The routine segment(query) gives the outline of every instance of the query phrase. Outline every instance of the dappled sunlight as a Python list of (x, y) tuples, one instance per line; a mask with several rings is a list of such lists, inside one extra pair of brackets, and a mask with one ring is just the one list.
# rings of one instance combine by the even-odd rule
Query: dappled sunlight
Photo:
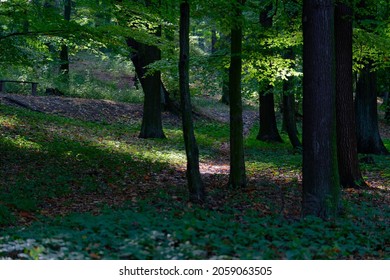
[(215, 175), (216, 174), (223, 174), (228, 175), (230, 170), (230, 165), (228, 164), (214, 164), (211, 162), (203, 163), (205, 162), (200, 162), (199, 166), (200, 168), (200, 173), (203, 174)]
[(22, 149), (26, 149), (38, 151), (42, 151), (43, 145), (29, 140), (25, 137), (18, 135), (13, 136), (15, 137), (10, 137), (8, 136), (4, 138), (4, 141), (9, 143), (7, 144), (9, 144)]

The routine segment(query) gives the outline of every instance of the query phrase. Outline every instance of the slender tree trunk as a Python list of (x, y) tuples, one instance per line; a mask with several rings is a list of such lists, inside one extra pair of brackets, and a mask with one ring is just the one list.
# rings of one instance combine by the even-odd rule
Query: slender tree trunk
[(220, 101), (224, 104), (227, 105), (229, 105), (230, 101), (229, 94), (229, 70), (225, 70), (227, 71), (224, 71), (222, 79), (222, 96)]
[[(274, 99), (273, 86), (269, 85), (263, 90), (261, 86), (259, 88), (259, 120), (260, 126), (258, 134), (256, 139), (261, 141), (276, 142), (283, 142), (278, 132), (275, 111), (275, 104)], [(260, 12), (259, 19), (260, 25), (265, 28), (271, 28), (273, 19), (269, 16), (269, 12), (273, 7), (271, 3), (264, 10)]]
[(385, 94), (384, 102), (385, 106), (385, 119), (386, 121), (390, 121), (390, 101), (389, 94), (390, 94), (388, 90)]
[[(241, 23), (236, 23), (231, 30), (231, 59), (229, 73), (229, 86), (230, 108), (230, 167), (229, 186), (233, 188), (246, 187), (246, 178), (244, 154), (243, 135), (242, 103), (241, 88), (241, 82), (242, 60), (241, 56), (242, 52), (242, 28)], [(242, 13), (241, 8), (244, 3), (244, 0), (237, 0), (238, 5), (235, 9), (236, 18), (241, 21)]]
[[(60, 54), (60, 74), (62, 78), (61, 80), (63, 84), (65, 91), (69, 92), (69, 49), (67, 45), (63, 44), (61, 47)], [(71, 0), (65, 0), (64, 5), (64, 19), (69, 22), (70, 21), (71, 13)]]
[(334, 43), (334, 9), (332, 0), (304, 0), (303, 7), (303, 81), (303, 189), (302, 212), (303, 216), (313, 215), (326, 219), (336, 215), (338, 211), (340, 192), (337, 159), (335, 103), (335, 65), (334, 60), (335, 56)]
[[(220, 102), (226, 105), (229, 105), (230, 101), (229, 100), (229, 69), (227, 68), (223, 68), (222, 73), (222, 95), (220, 101)], [(229, 36), (227, 36), (223, 34), (222, 33), (219, 39), (219, 49), (227, 49), (231, 44)], [(215, 52), (218, 49), (214, 48)]]
[(187, 176), (189, 191), (189, 196), (191, 202), (200, 203), (205, 200), (205, 192), (199, 169), (199, 152), (194, 133), (192, 114), (192, 110), (189, 87), (189, 39), (190, 17), (190, 6), (187, 0), (181, 2), (180, 7), (180, 48), (179, 71), (179, 81), (182, 113), (183, 135), (185, 144), (187, 160)]
[(283, 122), (290, 141), (293, 147), (296, 148), (302, 147), (302, 145), (298, 137), (297, 126), (296, 128), (295, 109), (295, 99), (294, 94), (289, 92), (291, 90), (292, 86), (292, 78), (290, 77), (289, 81), (284, 81), (283, 86)]
[(378, 123), (376, 77), (376, 73), (372, 71), (371, 64), (367, 64), (365, 68), (361, 72), (356, 86), (355, 109), (356, 113), (357, 135), (358, 152), (368, 154), (389, 154), (380, 137)]
[[(294, 148), (301, 148), (302, 145), (298, 137), (298, 132), (296, 124), (295, 107), (295, 98), (293, 90), (294, 86), (294, 77), (292, 76), (287, 80), (283, 80), (283, 98), (282, 103), (283, 113), (282, 111), (283, 119), (283, 126), (284, 131), (288, 134), (290, 142)], [(294, 54), (291, 48), (286, 51), (285, 58), (288, 59), (294, 59)]]
[(217, 32), (215, 28), (212, 28), (211, 33), (211, 52), (212, 54), (216, 52), (217, 48), (216, 50), (217, 38)]
[(353, 98), (353, 83), (352, 60), (352, 8), (345, 3), (337, 2), (335, 10), (335, 36), (336, 58), (336, 109), (337, 131), (338, 165), (341, 185), (344, 187), (358, 188), (366, 185), (361, 175), (358, 159), (356, 132), (356, 125)]

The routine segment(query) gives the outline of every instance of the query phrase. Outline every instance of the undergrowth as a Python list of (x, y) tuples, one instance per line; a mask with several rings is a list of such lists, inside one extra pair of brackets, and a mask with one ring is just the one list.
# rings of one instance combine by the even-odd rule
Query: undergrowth
[[(249, 189), (241, 191), (227, 190), (224, 184), (227, 178), (222, 174), (211, 175), (207, 182), (209, 201), (200, 207), (188, 203), (184, 175), (177, 170), (185, 166), (185, 154), (180, 127), (171, 125), (164, 129), (168, 138), (163, 140), (144, 140), (136, 138), (141, 124), (101, 124), (42, 114), (0, 105), (0, 224), (1, 228), (0, 247), (0, 258), (23, 259), (390, 259), (389, 205), (384, 205), (389, 190), (375, 191), (345, 192), (343, 216), (333, 221), (324, 221), (310, 217), (302, 220), (298, 214), (286, 210), (299, 208), (301, 155), (291, 149), (284, 134), (285, 143), (273, 145), (253, 140), (258, 128), (253, 128), (245, 142), (249, 183)], [(230, 138), (227, 124), (196, 121), (196, 133), (203, 159), (218, 159), (220, 148)], [(390, 182), (388, 157), (374, 156), (375, 163), (362, 166), (366, 175), (375, 174), (375, 178), (367, 178), (372, 182), (379, 179), (386, 184)], [(81, 202), (78, 209), (70, 208), (78, 198)], [(167, 174), (164, 181), (155, 178), (160, 174)], [(284, 201), (277, 200), (275, 195), (284, 196)], [(62, 206), (61, 212), (53, 206)]]

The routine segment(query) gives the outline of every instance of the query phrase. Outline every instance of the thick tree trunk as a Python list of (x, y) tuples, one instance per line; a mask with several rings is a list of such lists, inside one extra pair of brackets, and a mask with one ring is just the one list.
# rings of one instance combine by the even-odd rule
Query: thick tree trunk
[(353, 98), (353, 83), (352, 60), (352, 10), (347, 4), (339, 2), (336, 6), (335, 11), (335, 36), (336, 58), (336, 111), (337, 133), (338, 163), (340, 182), (343, 187), (358, 188), (366, 185), (361, 175), (358, 159), (356, 132), (356, 125)]
[[(145, 44), (137, 41), (131, 38), (127, 38), (127, 45), (135, 51), (132, 55), (131, 59), (134, 65), (136, 73), (144, 92), (144, 98), (143, 115), (140, 135), (138, 136), (141, 138), (166, 138), (162, 128), (162, 117), (161, 113), (162, 109), (162, 94), (163, 94), (160, 71), (155, 71), (151, 74), (147, 73), (149, 65), (161, 59), (161, 51), (157, 46)], [(160, 25), (154, 35), (160, 38), (161, 34), (161, 27)], [(145, 6), (151, 6), (155, 4), (149, 0), (145, 0)], [(161, 5), (161, 2), (156, 2), (157, 7)]]
[(358, 152), (368, 154), (389, 154), (382, 141), (379, 133), (378, 120), (377, 103), (376, 80), (376, 76), (375, 72), (371, 72), (372, 68), (370, 64), (367, 64), (365, 68), (361, 72), (357, 82), (356, 91), (355, 104), (357, 132), (357, 138)]
[[(246, 176), (244, 155), (243, 134), (242, 104), (241, 87), (241, 82), (242, 60), (241, 56), (242, 48), (242, 27), (240, 23), (236, 23), (231, 30), (231, 57), (229, 73), (230, 120), (230, 167), (229, 186), (232, 188), (246, 187)], [(236, 17), (240, 22), (242, 15), (241, 7), (244, 3), (244, 0), (237, 0), (238, 4), (236, 8)]]
[[(279, 134), (277, 127), (275, 111), (275, 104), (274, 99), (273, 86), (268, 85), (265, 90), (259, 89), (259, 122), (260, 126), (258, 134), (256, 139), (261, 141), (276, 142), (283, 142)], [(261, 26), (265, 28), (271, 28), (273, 19), (269, 16), (269, 12), (274, 7), (270, 3), (264, 10), (260, 12), (259, 17), (259, 21)]]
[(304, 42), (303, 53), (303, 144), (303, 189), (302, 212), (303, 216), (313, 215), (326, 219), (336, 215), (338, 211), (340, 192), (337, 159), (335, 101), (335, 70), (334, 59), (335, 55), (334, 44), (334, 9), (332, 0), (303, 0), (303, 38)]
[(259, 103), (259, 111), (260, 125), (259, 132), (256, 139), (261, 141), (274, 142), (283, 142), (279, 134), (277, 127), (276, 119), (275, 110), (274, 96), (272, 92), (273, 87), (269, 85), (268, 90), (269, 92), (265, 91), (260, 93)]
[(155, 46), (151, 46), (137, 42), (132, 39), (127, 39), (128, 46), (132, 47), (135, 51), (131, 58), (134, 65), (137, 76), (139, 78), (144, 94), (144, 107), (141, 131), (139, 137), (142, 138), (165, 138), (165, 136), (162, 127), (162, 121), (161, 112), (162, 108), (161, 99), (161, 75), (159, 71), (156, 71), (152, 74), (146, 75), (148, 65), (161, 59), (161, 51)]
[(205, 200), (205, 192), (199, 169), (199, 152), (194, 133), (192, 114), (192, 110), (189, 87), (189, 38), (190, 16), (190, 7), (188, 1), (183, 1), (180, 5), (180, 48), (179, 71), (179, 81), (182, 113), (183, 135), (185, 144), (187, 160), (187, 176), (189, 191), (189, 196), (191, 202), (200, 203)]

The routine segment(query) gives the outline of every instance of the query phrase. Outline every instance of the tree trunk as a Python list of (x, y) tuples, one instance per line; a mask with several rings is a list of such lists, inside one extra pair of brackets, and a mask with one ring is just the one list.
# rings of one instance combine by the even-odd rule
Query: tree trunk
[[(226, 105), (229, 105), (230, 101), (229, 100), (229, 69), (224, 67), (221, 72), (222, 74), (222, 95), (220, 101), (222, 103)], [(221, 34), (218, 44), (216, 43), (214, 44), (214, 52), (223, 50), (226, 50), (231, 46), (230, 37), (223, 34)], [(218, 46), (218, 49), (215, 47), (216, 46)]]
[[(67, 45), (63, 44), (61, 47), (60, 56), (60, 68), (61, 82), (63, 83), (64, 91), (69, 93), (69, 49)], [(70, 21), (71, 13), (71, 0), (65, 0), (64, 5), (64, 19), (69, 22)]]
[(275, 105), (274, 100), (274, 96), (272, 92), (273, 86), (268, 86), (266, 91), (260, 92), (259, 105), (259, 111), (260, 125), (259, 132), (256, 139), (261, 141), (274, 142), (283, 142), (279, 134), (277, 127), (275, 111), (274, 107)]
[[(137, 76), (141, 84), (144, 94), (144, 98), (143, 115), (141, 129), (139, 137), (142, 138), (166, 138), (162, 128), (162, 96), (163, 92), (161, 80), (161, 75), (160, 71), (153, 71), (153, 73), (147, 73), (149, 65), (161, 59), (161, 51), (157, 46), (145, 44), (137, 41), (131, 38), (127, 38), (127, 45), (135, 51), (132, 54), (131, 59), (134, 65)], [(161, 34), (161, 27), (160, 25), (154, 35), (160, 38)], [(148, 7), (153, 5), (152, 1), (149, 0), (145, 0), (145, 6)], [(155, 5), (160, 6), (160, 1)]]
[(376, 73), (371, 71), (372, 69), (371, 64), (367, 64), (361, 72), (357, 82), (356, 91), (355, 104), (357, 132), (357, 147), (359, 153), (372, 154), (389, 154), (382, 141), (379, 133), (378, 120), (377, 103), (376, 80)]
[(194, 133), (192, 114), (192, 110), (189, 87), (189, 39), (190, 17), (190, 6), (187, 0), (180, 3), (180, 48), (179, 71), (179, 81), (181, 102), (183, 133), (187, 159), (187, 169), (186, 173), (188, 182), (190, 202), (200, 203), (205, 200), (205, 192), (199, 169), (199, 152)]
[(352, 60), (352, 9), (347, 4), (339, 2), (336, 6), (335, 11), (335, 34), (336, 60), (336, 113), (337, 133), (338, 165), (340, 178), (340, 182), (343, 187), (358, 188), (366, 185), (362, 177), (358, 160), (356, 132), (356, 125), (353, 98), (353, 83)]
[(326, 219), (336, 215), (338, 211), (340, 192), (337, 159), (335, 101), (335, 66), (334, 59), (335, 55), (334, 44), (334, 12), (332, 0), (304, 0), (303, 7), (303, 108), (303, 189), (302, 212), (303, 216), (313, 215)]
[(225, 71), (225, 69), (223, 74), (222, 81), (222, 93), (221, 100), (220, 100), (223, 104), (228, 105), (229, 105), (230, 102), (229, 97), (229, 70)]
[(212, 28), (211, 33), (211, 52), (212, 54), (216, 52), (217, 48), (216, 50), (217, 38), (217, 32), (215, 28)]
[[(259, 120), (260, 126), (258, 134), (256, 139), (261, 141), (276, 142), (283, 142), (279, 134), (277, 127), (275, 111), (275, 104), (274, 99), (273, 86), (269, 85), (264, 91), (259, 86)], [(260, 25), (265, 28), (271, 28), (273, 19), (269, 16), (269, 12), (274, 7), (270, 3), (264, 10), (260, 12), (259, 19)]]
[(390, 121), (390, 101), (389, 94), (390, 94), (388, 90), (385, 94), (384, 100), (385, 110), (385, 119), (386, 121)]
[[(242, 103), (241, 88), (241, 82), (242, 60), (241, 56), (242, 48), (242, 28), (241, 23), (237, 22), (231, 29), (231, 57), (229, 73), (229, 88), (230, 110), (230, 167), (229, 186), (232, 188), (246, 187), (246, 178), (244, 154), (243, 135)], [(240, 21), (242, 16), (241, 8), (244, 3), (244, 0), (237, 0), (238, 5), (235, 9), (236, 18)]]
[(298, 148), (303, 147), (299, 139), (296, 125), (295, 110), (295, 99), (294, 94), (289, 92), (292, 87), (291, 82), (292, 84), (292, 76), (288, 81), (284, 81), (283, 86), (283, 122), (290, 141), (293, 147), (294, 148)]
[[(296, 115), (295, 104), (295, 98), (293, 90), (295, 77), (291, 76), (288, 80), (283, 80), (283, 85), (282, 110), (283, 122), (282, 129), (288, 134), (290, 142), (294, 148), (301, 148), (302, 145), (298, 137), (298, 132), (296, 124), (296, 118), (295, 113)], [(286, 51), (285, 58), (287, 59), (294, 59), (294, 53), (291, 47)]]
[(134, 40), (129, 38), (127, 41), (128, 45), (136, 51), (132, 54), (131, 59), (134, 65), (137, 76), (139, 78), (144, 94), (144, 101), (143, 116), (141, 130), (139, 137), (142, 138), (165, 138), (165, 136), (162, 127), (162, 121), (161, 112), (162, 108), (161, 99), (161, 77), (160, 71), (156, 71), (152, 74), (147, 75), (147, 66), (152, 63), (161, 59), (161, 52), (156, 46), (152, 46), (137, 42)]

